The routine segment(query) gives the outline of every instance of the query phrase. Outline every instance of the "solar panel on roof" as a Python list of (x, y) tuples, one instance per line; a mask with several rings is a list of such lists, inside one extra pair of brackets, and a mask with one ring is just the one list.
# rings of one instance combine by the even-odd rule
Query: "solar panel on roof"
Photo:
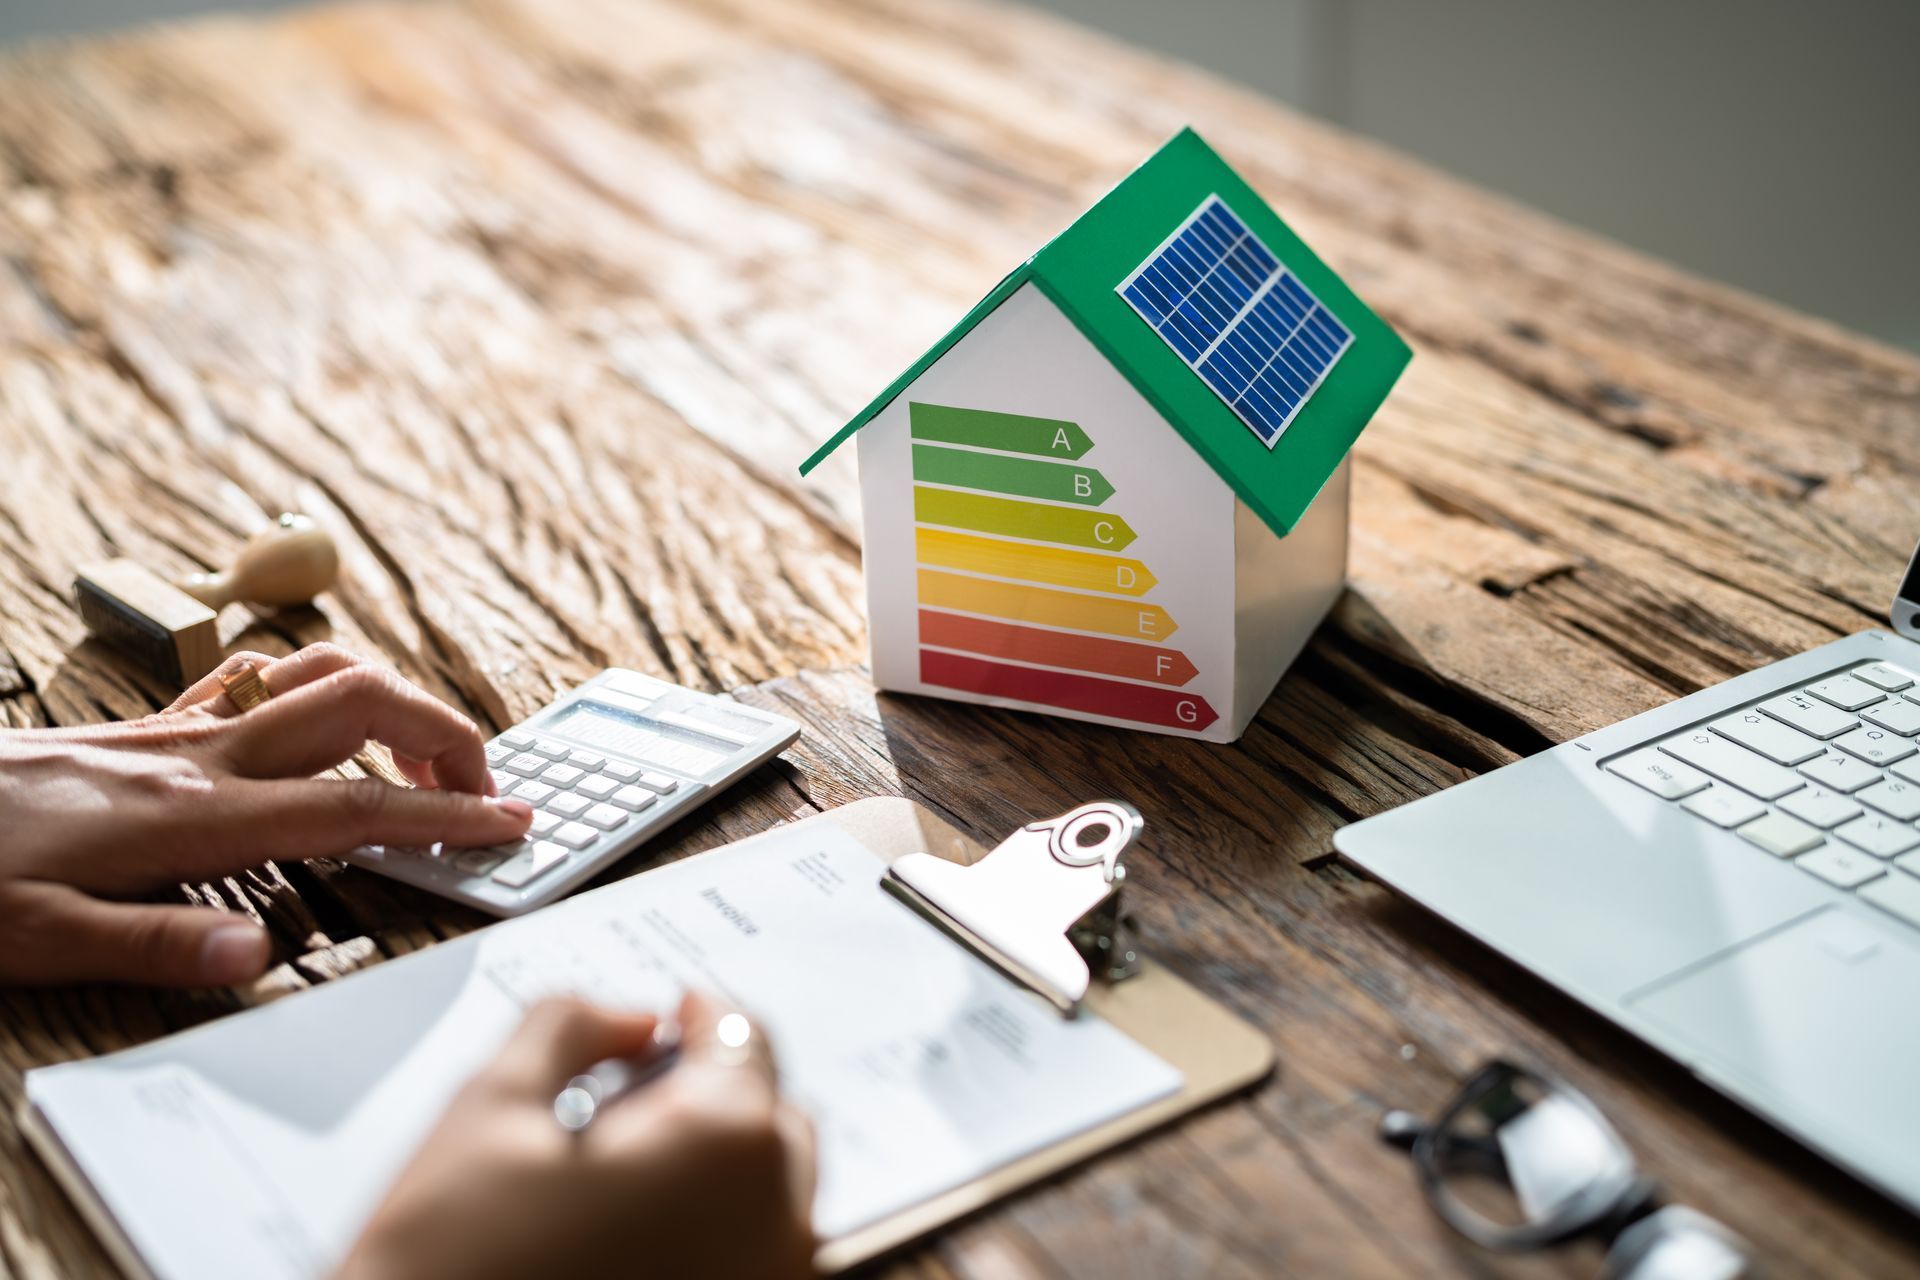
[(1350, 345), (1353, 336), (1217, 196), (1212, 195), (1116, 289), (1124, 299), (1271, 450)]

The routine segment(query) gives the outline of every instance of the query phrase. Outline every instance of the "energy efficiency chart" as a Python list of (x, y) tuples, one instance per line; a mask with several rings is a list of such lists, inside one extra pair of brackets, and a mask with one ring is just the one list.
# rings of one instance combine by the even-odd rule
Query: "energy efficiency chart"
[(1200, 672), (1186, 654), (1165, 644), (1180, 624), (1150, 596), (1160, 582), (1145, 562), (1122, 554), (1138, 535), (1123, 517), (1106, 508), (1116, 489), (1099, 470), (1080, 462), (1095, 443), (1078, 424), (1059, 420), (911, 402), (910, 419), (920, 681), (928, 685), (1177, 730), (1204, 731), (1219, 715), (1205, 699), (1183, 690)]

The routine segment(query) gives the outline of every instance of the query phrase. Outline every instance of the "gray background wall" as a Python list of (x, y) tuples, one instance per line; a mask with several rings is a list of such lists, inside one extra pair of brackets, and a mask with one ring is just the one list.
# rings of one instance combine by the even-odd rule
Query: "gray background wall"
[[(1542, 209), (1694, 270), (1920, 351), (1920, 4), (1906, 0), (1177, 0), (1029, 0), (1072, 19), (1194, 62)], [(285, 8), (289, 0), (0, 0), (0, 39), (106, 28), (205, 8)]]

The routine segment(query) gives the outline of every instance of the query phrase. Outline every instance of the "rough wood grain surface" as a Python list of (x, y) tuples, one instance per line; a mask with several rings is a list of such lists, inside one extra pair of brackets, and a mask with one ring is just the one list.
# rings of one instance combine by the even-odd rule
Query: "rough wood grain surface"
[[(1590, 1090), (1673, 1193), (1757, 1240), (1782, 1275), (1895, 1276), (1920, 1268), (1913, 1221), (1517, 970), (1326, 859), (1336, 826), (1797, 649), (1878, 623), (1920, 516), (1920, 361), (1598, 242), (1204, 77), (1017, 9), (921, 0), (478, 0), (463, 5), (331, 7), (268, 22), (213, 21), (7, 54), (0, 76), (0, 725), (142, 715), (169, 696), (86, 640), (65, 592), (76, 562), (116, 553), (174, 572), (224, 560), (273, 511), (307, 510), (346, 548), (343, 584), (308, 612), (223, 617), (228, 642), (277, 651), (325, 637), (384, 660), (495, 728), (609, 662), (635, 666), (799, 715), (809, 730), (797, 748), (615, 875), (872, 793), (913, 795), (983, 838), (1100, 792), (1132, 796), (1150, 819), (1136, 900), (1154, 951), (1273, 1034), (1284, 1065), (1262, 1089), (971, 1221), (891, 1265), (898, 1276), (1492, 1275), (1496, 1268), (1432, 1222), (1401, 1159), (1372, 1138), (1383, 1104), (1430, 1105), (1491, 1051), (1538, 1059)], [(803, 484), (793, 465), (1005, 271), (1185, 122), (1204, 132), (1418, 349), (1415, 364), (1360, 446), (1351, 591), (1240, 745), (1223, 748), (873, 693), (866, 676), (851, 452)], [(481, 920), (354, 869), (283, 864), (181, 892), (268, 921), (285, 960), (256, 991), (186, 995), (98, 989), (0, 993), (0, 1274), (33, 1278), (101, 1270), (105, 1259), (11, 1126), (23, 1069), (125, 1045), (424, 946)], [(1598, 1260), (1579, 1251), (1497, 1273), (1590, 1276)]]

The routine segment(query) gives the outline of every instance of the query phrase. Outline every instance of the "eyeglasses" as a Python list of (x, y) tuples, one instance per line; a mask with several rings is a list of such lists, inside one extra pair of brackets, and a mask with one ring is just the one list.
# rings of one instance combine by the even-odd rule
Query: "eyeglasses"
[(1657, 1185), (1641, 1174), (1623, 1140), (1587, 1098), (1561, 1081), (1496, 1059), (1476, 1073), (1431, 1125), (1400, 1109), (1385, 1113), (1379, 1126), (1382, 1140), (1410, 1153), (1422, 1188), (1435, 1212), (1454, 1230), (1482, 1247), (1503, 1252), (1541, 1251), (1593, 1235), (1608, 1245), (1602, 1280), (1747, 1280), (1760, 1274), (1746, 1242), (1716, 1221), (1685, 1207), (1663, 1204)]

